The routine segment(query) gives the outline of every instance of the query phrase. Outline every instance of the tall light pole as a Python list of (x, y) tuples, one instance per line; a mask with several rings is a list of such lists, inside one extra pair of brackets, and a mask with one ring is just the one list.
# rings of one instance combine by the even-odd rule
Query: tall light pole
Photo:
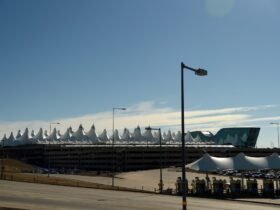
[(151, 128), (150, 126), (145, 128), (147, 130), (157, 130), (159, 132), (159, 136), (160, 150), (160, 174), (159, 189), (160, 193), (162, 193), (163, 189), (163, 185), (162, 170), (162, 147), (161, 132), (161, 128)]
[(113, 113), (113, 127), (112, 125), (113, 129), (112, 142), (112, 187), (114, 187), (114, 180), (115, 174), (114, 176), (115, 170), (115, 155), (113, 147), (114, 147), (114, 118), (115, 110), (124, 110), (122, 111), (126, 110), (126, 108), (118, 107), (114, 107), (113, 109), (112, 107)]
[(278, 149), (280, 147), (279, 142), (279, 122), (272, 122), (269, 124), (276, 125), (277, 126), (277, 130), (278, 140)]
[[(50, 152), (48, 155), (48, 177), (50, 177)], [(59, 122), (50, 122), (49, 125), (49, 130), (50, 128), (49, 135), (51, 135), (51, 125), (55, 125), (53, 124), (58, 125), (61, 123)], [(50, 149), (50, 145), (49, 147), (50, 143), (50, 138), (48, 144), (48, 149)]]
[(184, 69), (187, 69), (194, 72), (196, 75), (201, 76), (205, 76), (207, 75), (207, 71), (203, 69), (196, 69), (186, 66), (182, 61), (181, 63), (181, 129), (182, 151), (182, 209), (185, 210), (187, 209), (187, 201), (186, 182), (186, 176), (185, 167), (186, 163), (185, 156), (185, 130), (184, 125), (185, 127), (184, 116)]
[(4, 141), (2, 138), (2, 150), (1, 165), (1, 179), (3, 179), (4, 169)]

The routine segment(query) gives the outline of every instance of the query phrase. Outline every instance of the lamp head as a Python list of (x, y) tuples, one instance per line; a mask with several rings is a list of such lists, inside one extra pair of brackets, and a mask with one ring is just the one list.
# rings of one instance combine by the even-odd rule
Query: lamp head
[(207, 70), (199, 68), (199, 70), (198, 68), (195, 72), (196, 75), (201, 76), (206, 76), (208, 74)]
[(149, 126), (144, 129), (146, 130), (151, 130), (153, 129)]
[(113, 107), (113, 110), (126, 110), (126, 108), (120, 107)]

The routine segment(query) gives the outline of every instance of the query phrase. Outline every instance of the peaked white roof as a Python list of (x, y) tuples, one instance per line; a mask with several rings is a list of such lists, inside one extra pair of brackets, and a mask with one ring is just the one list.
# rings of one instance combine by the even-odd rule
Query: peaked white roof
[(140, 127), (138, 125), (134, 130), (133, 135), (132, 133), (132, 138), (130, 138), (134, 141), (140, 141), (144, 140), (143, 136), (142, 136)]
[(22, 136), (21, 131), (22, 130), (18, 130), (18, 132), (15, 139), (18, 139)]
[(35, 137), (35, 133), (34, 130), (32, 130), (30, 136), (30, 138), (34, 138)]
[(92, 124), (91, 128), (86, 134), (88, 138), (88, 140), (92, 142), (93, 143), (98, 143), (99, 141), (95, 130), (95, 126), (93, 125)]
[[(154, 140), (154, 143), (159, 143), (161, 133), (160, 135), (160, 132), (159, 131), (155, 131), (154, 134), (154, 138), (151, 140)], [(161, 140), (163, 140), (162, 136), (161, 136)]]
[(163, 139), (166, 143), (167, 142), (173, 141), (173, 138), (170, 130), (168, 130), (167, 135), (165, 132), (163, 135)]
[(103, 142), (105, 142), (109, 140), (109, 138), (107, 134), (107, 130), (105, 128), (102, 133), (99, 135), (99, 139)]
[(145, 130), (145, 132), (143, 134), (144, 139), (147, 140), (154, 141), (154, 137), (151, 130)]
[(229, 169), (240, 170), (255, 170), (268, 168), (273, 169), (280, 169), (280, 157), (277, 153), (273, 153), (272, 155), (265, 157), (253, 157), (247, 156), (242, 153), (240, 153), (234, 157), (228, 157), (226, 158), (210, 156), (207, 152), (203, 157), (194, 162), (187, 165), (186, 167), (194, 170), (201, 171), (212, 171)]
[(16, 139), (16, 140), (21, 141), (25, 141), (29, 139), (29, 131), (27, 127), (24, 132), (21, 136)]
[(60, 139), (65, 141), (70, 139), (72, 135), (70, 131), (70, 128), (67, 128), (66, 132), (60, 137)]
[(15, 139), (12, 131), (9, 137), (8, 136), (8, 141), (14, 141)]
[(5, 133), (1, 141), (6, 141), (7, 139), (6, 135)]
[[(87, 139), (87, 137), (84, 131), (84, 129), (82, 125), (80, 125), (76, 132), (73, 133), (72, 136), (73, 139), (76, 140), (80, 141), (83, 140)], [(72, 129), (71, 126), (70, 129)], [(71, 133), (71, 130), (70, 131)]]
[(115, 129), (113, 134), (110, 138), (112, 141), (113, 137), (114, 134), (114, 140), (115, 142), (120, 140), (121, 138), (119, 135), (119, 133), (117, 129)]
[(57, 131), (55, 127), (52, 132), (48, 137), (49, 141), (52, 141), (60, 139), (59, 138), (58, 134), (57, 136)]
[(40, 141), (44, 139), (43, 133), (43, 129), (41, 128), (40, 128), (38, 133), (36, 134), (34, 138)]
[(4, 136), (1, 142), (1, 147), (2, 145), (7, 146), (12, 146), (15, 139), (13, 135), (13, 133), (12, 131), (10, 135), (7, 139), (6, 134)]
[(126, 128), (124, 128), (123, 134), (121, 138), (123, 140), (128, 141), (132, 138), (131, 137), (129, 130)]
[[(195, 140), (193, 139), (190, 132), (188, 131), (185, 135), (185, 141), (187, 142), (191, 142)], [(180, 136), (181, 136), (181, 135), (180, 134)]]
[(27, 127), (22, 135), (21, 134), (20, 130), (19, 130), (17, 135), (15, 141), (12, 142), (12, 145), (22, 145), (26, 143), (29, 143), (29, 132)]
[(177, 131), (177, 132), (174, 137), (174, 140), (177, 141), (181, 141), (181, 131)]
[[(22, 135), (20, 129), (17, 134), (15, 139), (13, 134), (7, 139), (7, 135), (4, 135), (3, 140), (5, 146), (13, 146), (25, 144), (49, 144), (47, 143), (56, 144), (96, 144), (103, 143), (110, 144), (111, 142), (107, 134), (106, 128), (99, 136), (96, 132), (94, 124), (86, 134), (82, 125), (80, 125), (74, 133), (70, 126), (62, 136), (55, 128), (49, 133), (40, 128), (39, 132), (35, 134), (34, 130), (29, 134), (27, 128)], [(144, 131), (142, 134), (139, 126), (137, 126), (132, 133), (126, 128), (125, 128), (121, 137), (120, 138), (118, 130), (114, 130), (114, 138), (116, 141), (116, 143), (123, 143), (146, 144), (159, 144), (159, 132)], [(174, 144), (181, 144), (181, 132), (173, 133), (171, 135), (171, 131), (166, 132), (168, 133), (163, 133), (162, 138), (162, 143), (165, 144), (171, 143)], [(185, 137), (186, 141), (190, 144), (199, 144), (201, 143), (206, 144), (202, 137), (202, 135), (194, 135), (194, 138), (189, 132)], [(236, 139), (236, 134), (227, 136), (227, 139)], [(244, 141), (248, 138), (243, 134), (242, 139), (244, 136)], [(207, 143), (213, 143), (207, 140)], [(232, 132), (235, 133), (235, 130)]]

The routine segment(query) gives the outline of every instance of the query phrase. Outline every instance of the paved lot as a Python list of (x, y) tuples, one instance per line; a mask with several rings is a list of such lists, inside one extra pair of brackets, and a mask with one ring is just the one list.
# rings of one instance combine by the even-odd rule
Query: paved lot
[[(131, 188), (138, 189), (142, 189), (150, 191), (153, 191), (158, 188), (159, 176), (159, 169), (152, 170), (137, 171), (129, 172), (125, 172), (116, 174), (115, 181), (115, 185), (118, 186)], [(55, 174), (51, 176), (59, 177), (63, 177), (78, 180), (91, 182), (104, 184), (111, 185), (112, 181), (112, 177), (92, 176), (66, 175), (59, 174)], [(175, 184), (177, 177), (181, 177), (181, 172), (176, 170), (175, 168), (164, 168), (163, 171), (163, 176), (164, 188), (175, 188)], [(188, 172), (187, 175), (188, 180), (193, 180), (197, 175), (201, 178), (205, 178), (205, 174), (201, 174), (192, 172)], [(229, 181), (227, 177), (217, 177), (219, 178), (226, 179)], [(190, 182), (189, 183), (189, 187), (191, 187)], [(213, 177), (211, 174), (209, 177)]]
[[(149, 170), (130, 172), (125, 172), (117, 174), (115, 180), (115, 185), (118, 186), (131, 188), (138, 189), (142, 189), (150, 191), (154, 191), (155, 188), (158, 188), (159, 176), (159, 169), (155, 169), (153, 170)], [(85, 181), (110, 185), (112, 182), (112, 177), (92, 176), (86, 176), (68, 175), (56, 174), (51, 176), (53, 176), (69, 178), (78, 180)], [(175, 184), (177, 177), (181, 177), (181, 172), (174, 168), (164, 168), (163, 171), (163, 178), (164, 188), (171, 188), (175, 189)], [(189, 188), (191, 188), (191, 181), (197, 177), (201, 179), (205, 179), (206, 175), (205, 173), (187, 172), (187, 178), (189, 181)], [(229, 182), (229, 176), (209, 175), (211, 181), (214, 176), (218, 179), (226, 180), (226, 182)], [(263, 184), (262, 180), (258, 180), (258, 185), (260, 189)], [(238, 179), (237, 177), (233, 179)], [(244, 180), (244, 184), (246, 183)]]
[[(181, 209), (181, 198), (176, 196), (158, 195), (152, 194), (136, 193), (112, 191), (78, 188), (58, 186), (37, 184), (14, 182), (0, 180), (0, 206), (5, 207), (35, 210), (43, 210), (47, 209), (62, 210), (66, 209), (71, 210), (87, 209), (104, 210), (109, 210), (113, 209), (120, 210), (152, 210), (177, 210)], [(239, 210), (243, 209), (248, 210), (274, 210), (279, 209), (279, 206), (266, 205), (233, 201), (226, 201), (195, 198), (188, 198), (188, 210), (203, 210), (207, 209), (212, 210)]]

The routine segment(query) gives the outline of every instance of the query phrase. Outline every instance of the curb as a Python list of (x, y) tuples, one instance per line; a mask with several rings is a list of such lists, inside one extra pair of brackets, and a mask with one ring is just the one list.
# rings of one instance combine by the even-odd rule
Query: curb
[[(240, 202), (252, 203), (265, 205), (280, 206), (280, 203), (275, 203), (271, 202), (273, 203), (268, 202), (258, 201), (247, 200), (233, 199), (227, 199), (225, 200)], [(279, 200), (280, 202), (280, 197)]]

